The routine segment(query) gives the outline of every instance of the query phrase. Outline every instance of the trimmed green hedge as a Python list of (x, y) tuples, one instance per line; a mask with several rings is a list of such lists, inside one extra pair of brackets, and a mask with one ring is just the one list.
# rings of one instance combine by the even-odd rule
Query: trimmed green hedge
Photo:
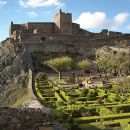
[(79, 101), (87, 101), (87, 98), (85, 97), (80, 97), (75, 100)]
[(57, 99), (57, 101), (63, 101), (57, 92), (55, 92), (55, 96)]
[(94, 126), (99, 128), (103, 127), (102, 128), (104, 127), (104, 130), (106, 125), (110, 126), (108, 125), (113, 125), (119, 123), (122, 125), (122, 123), (124, 123), (128, 124), (129, 120), (130, 121), (129, 117), (128, 119), (124, 119), (114, 120), (99, 122), (101, 121), (97, 122), (95, 122), (87, 124), (88, 123), (82, 124), (80, 124), (80, 128), (83, 128), (88, 129), (90, 125), (91, 126)]
[(103, 119), (105, 121), (112, 120), (123, 119), (130, 118), (130, 113), (123, 113), (121, 114), (116, 114), (104, 116), (99, 116), (85, 117), (75, 118), (74, 120), (78, 123), (91, 123), (97, 121), (95, 120)]
[(67, 96), (65, 92), (61, 90), (60, 91), (61, 95), (66, 99), (67, 102), (69, 100), (69, 96)]

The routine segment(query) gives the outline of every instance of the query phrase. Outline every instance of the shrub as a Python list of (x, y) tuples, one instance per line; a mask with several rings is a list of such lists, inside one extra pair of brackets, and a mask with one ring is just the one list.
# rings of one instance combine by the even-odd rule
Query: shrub
[(86, 101), (87, 100), (86, 97), (81, 97), (76, 99), (78, 100), (76, 101)]
[(130, 112), (130, 106), (128, 105), (121, 106), (119, 105), (117, 106), (116, 106), (112, 108), (112, 112), (115, 114), (120, 113), (126, 113)]
[(81, 116), (81, 112), (80, 109), (78, 110), (73, 110), (72, 114), (72, 117), (76, 118), (74, 117), (80, 117)]
[(54, 95), (54, 91), (50, 89), (46, 89), (48, 90), (45, 90), (47, 96), (49, 97), (53, 97)]
[(62, 101), (58, 101), (60, 102), (57, 102), (57, 106), (64, 106), (66, 104)]
[(109, 102), (108, 98), (104, 98), (103, 101), (103, 103), (109, 103), (110, 101)]
[(110, 90), (112, 88), (112, 84), (105, 84), (104, 87), (105, 89)]
[(94, 116), (99, 115), (97, 112), (96, 108), (95, 107), (91, 107), (87, 109), (82, 108), (81, 110), (80, 108), (81, 114), (84, 118), (85, 117)]
[(105, 121), (114, 120), (121, 119), (125, 119), (123, 118), (128, 119), (130, 115), (129, 113), (121, 113), (123, 114), (118, 114), (103, 116), (102, 117), (98, 116), (86, 117), (81, 117), (74, 120), (78, 123), (90, 123), (94, 122), (99, 119), (101, 118)]
[(97, 99), (96, 98), (96, 97), (93, 91), (91, 90), (89, 90), (87, 97), (88, 102), (89, 101)]
[(69, 115), (69, 113), (63, 113), (63, 118), (64, 120), (68, 119)]
[(98, 91), (96, 90), (94, 90), (94, 96), (98, 96)]
[(121, 103), (127, 102), (127, 97), (121, 97), (120, 100)]
[(123, 106), (122, 108), (123, 112), (128, 113), (126, 112), (130, 112), (130, 106)]
[(90, 112), (91, 111), (85, 111), (87, 112), (83, 112), (81, 113), (82, 117), (87, 117), (92, 116)]
[(42, 99), (39, 98), (40, 103), (46, 106), (49, 104), (47, 102), (44, 98)]
[(116, 102), (119, 102), (120, 101), (120, 97), (119, 96), (116, 96), (112, 99)]
[(98, 114), (97, 111), (95, 107), (93, 107), (89, 109), (90, 112), (92, 116), (99, 116), (99, 112)]
[(78, 127), (78, 124), (71, 124), (71, 126), (69, 130), (80, 130), (82, 129)]
[(82, 90), (81, 96), (84, 97), (86, 97), (89, 91), (88, 89), (83, 89), (85, 90)]
[(68, 106), (69, 105), (74, 104), (76, 103), (75, 99), (71, 98), (67, 101)]
[(104, 116), (111, 115), (112, 114), (112, 110), (111, 112), (108, 108), (100, 108), (99, 114), (101, 115), (99, 116)]
[(117, 114), (121, 112), (121, 107), (113, 107), (112, 110), (113, 113), (116, 114)]
[(73, 90), (73, 92), (71, 89), (69, 93), (68, 91), (68, 95), (74, 98), (78, 97), (80, 95), (78, 93)]
[(100, 98), (103, 99), (108, 98), (108, 95), (106, 93), (105, 95)]
[(68, 119), (68, 123), (72, 124), (73, 122), (74, 124), (74, 120), (73, 117), (70, 116)]
[(108, 94), (109, 90), (107, 89), (105, 89), (105, 94)]
[(103, 104), (103, 103), (100, 97), (99, 99), (97, 99), (96, 103), (99, 104)]

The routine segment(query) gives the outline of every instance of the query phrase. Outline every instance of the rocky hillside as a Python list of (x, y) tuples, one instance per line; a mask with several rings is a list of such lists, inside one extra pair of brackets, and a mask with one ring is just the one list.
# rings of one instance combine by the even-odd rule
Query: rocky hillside
[(29, 56), (25, 50), (21, 48), (17, 47), (15, 43), (11, 42), (11, 39), (7, 39), (1, 43), (0, 46), (0, 106), (5, 106), (12, 105), (17, 102), (18, 99), (24, 96), (27, 92), (27, 80), (28, 60), (28, 56)]

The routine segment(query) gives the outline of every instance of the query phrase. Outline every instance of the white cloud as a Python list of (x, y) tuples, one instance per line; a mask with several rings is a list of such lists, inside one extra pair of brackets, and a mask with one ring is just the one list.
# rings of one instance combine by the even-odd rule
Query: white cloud
[(125, 12), (121, 13), (119, 13), (116, 15), (111, 19), (107, 18), (107, 16), (105, 12), (93, 12), (95, 13), (87, 12), (83, 12), (78, 18), (78, 19), (73, 22), (79, 23), (82, 28), (87, 29), (93, 29), (97, 28), (95, 29), (107, 28), (111, 28), (116, 29), (123, 25), (124, 23), (127, 19), (129, 15), (129, 14)]
[(99, 28), (103, 26), (104, 26), (106, 18), (106, 14), (103, 12), (97, 12), (93, 13), (87, 12), (83, 12), (75, 22), (80, 24), (82, 28), (86, 28), (84, 29), (89, 28), (97, 28), (98, 27)]
[(59, 8), (64, 6), (65, 4), (61, 2), (59, 1), (61, 0), (19, 0), (19, 2), (20, 6), (25, 8), (30, 7), (42, 7), (55, 6)]
[(28, 12), (27, 15), (32, 18), (33, 17), (39, 16), (38, 15), (36, 12), (32, 11), (33, 12)]
[(2, 1), (0, 0), (0, 8), (4, 5), (8, 3), (6, 1)]
[(124, 24), (127, 19), (129, 15), (128, 13), (124, 12), (125, 13), (120, 13), (115, 16), (114, 18), (112, 27), (115, 28), (117, 28)]

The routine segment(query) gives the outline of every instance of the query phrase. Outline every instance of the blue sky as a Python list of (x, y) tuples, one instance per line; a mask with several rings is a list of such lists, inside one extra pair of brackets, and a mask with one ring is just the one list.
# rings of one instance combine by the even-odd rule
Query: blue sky
[(5, 38), (9, 36), (9, 30), (10, 22), (12, 21), (15, 23), (25, 23), (30, 21), (41, 22), (45, 22), (49, 21), (52, 22), (54, 14), (58, 12), (60, 8), (65, 12), (71, 12), (73, 15), (73, 21), (80, 24), (82, 28), (83, 28), (90, 31), (96, 32), (100, 32), (102, 28), (103, 29), (106, 28), (110, 30), (116, 31), (120, 31), (125, 33), (129, 33), (130, 31), (130, 0), (0, 0), (0, 41), (5, 39)]

